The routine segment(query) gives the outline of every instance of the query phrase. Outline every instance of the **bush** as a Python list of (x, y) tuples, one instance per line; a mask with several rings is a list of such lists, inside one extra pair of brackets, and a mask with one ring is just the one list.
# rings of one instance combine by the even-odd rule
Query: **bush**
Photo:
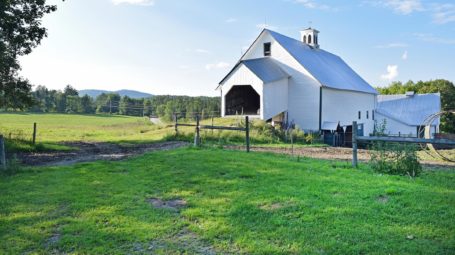
[(422, 167), (419, 162), (417, 156), (417, 146), (413, 144), (404, 144), (381, 142), (375, 142), (371, 148), (371, 157), (370, 164), (374, 171), (381, 173), (396, 175), (408, 175), (412, 177), (418, 176), (422, 171)]

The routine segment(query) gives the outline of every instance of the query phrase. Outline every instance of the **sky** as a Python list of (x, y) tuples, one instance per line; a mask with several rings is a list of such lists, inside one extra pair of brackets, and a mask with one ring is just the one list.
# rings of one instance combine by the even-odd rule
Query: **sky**
[(159, 95), (166, 94), (200, 96), (218, 96), (216, 86), (235, 64), (264, 27), (294, 38), (299, 38), (299, 31), (310, 26), (319, 30), (319, 43), (321, 48), (342, 57), (357, 73), (373, 86), (385, 86), (394, 81), (445, 79), (455, 81), (455, 0), (384, 0), (380, 1), (322, 0), (65, 0), (50, 0), (46, 3), (58, 5), (58, 10), (43, 19), (43, 24), (48, 30), (48, 36), (31, 54), (21, 57), (22, 75), (35, 85), (44, 85), (49, 88), (60, 89), (69, 84), (78, 89), (101, 89), (108, 90), (131, 89)]

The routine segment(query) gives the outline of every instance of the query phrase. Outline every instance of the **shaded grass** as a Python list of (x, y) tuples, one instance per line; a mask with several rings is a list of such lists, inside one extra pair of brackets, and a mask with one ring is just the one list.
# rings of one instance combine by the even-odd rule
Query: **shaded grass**
[[(399, 254), (451, 254), (455, 249), (455, 171), (426, 172), (416, 179), (399, 176), (375, 175), (365, 164), (359, 169), (351, 169), (348, 163), (307, 159), (296, 160), (282, 155), (201, 149), (179, 149), (172, 151), (154, 152), (125, 161), (84, 163), (69, 167), (37, 168), (25, 169), (17, 175), (0, 177), (0, 253), (48, 253), (52, 251), (74, 253), (109, 254), (146, 253), (148, 247), (158, 239), (170, 242), (184, 229), (195, 233), (199, 239), (221, 252), (256, 254), (354, 254), (364, 253)], [(151, 207), (146, 201), (150, 196), (165, 199), (181, 198), (188, 202), (188, 206), (177, 213)], [(191, 248), (176, 245), (160, 248), (155, 253), (170, 254), (192, 253)]]

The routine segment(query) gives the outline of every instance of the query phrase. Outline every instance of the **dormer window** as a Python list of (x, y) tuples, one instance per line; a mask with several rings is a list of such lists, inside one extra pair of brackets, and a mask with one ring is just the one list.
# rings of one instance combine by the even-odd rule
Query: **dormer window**
[(271, 56), (271, 44), (269, 41), (268, 43), (264, 43), (264, 56)]
[(308, 44), (312, 44), (312, 39), (310, 34), (308, 37)]

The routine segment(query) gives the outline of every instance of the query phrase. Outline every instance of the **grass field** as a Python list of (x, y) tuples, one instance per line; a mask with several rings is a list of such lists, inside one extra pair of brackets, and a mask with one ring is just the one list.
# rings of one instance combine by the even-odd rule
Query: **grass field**
[(163, 130), (152, 124), (145, 118), (116, 115), (82, 115), (60, 114), (0, 114), (0, 130), (6, 135), (11, 132), (13, 135), (18, 134), (26, 138), (31, 139), (33, 130), (33, 123), (37, 122), (37, 141), (42, 142), (84, 141), (97, 141), (110, 142), (133, 141), (151, 141), (161, 139), (163, 135)]
[[(116, 115), (83, 115), (61, 114), (20, 114), (14, 113), (6, 114), (0, 114), (0, 132), (7, 137), (11, 134), (13, 138), (17, 138), (19, 142), (7, 144), (9, 147), (9, 151), (35, 151), (58, 150), (67, 150), (72, 148), (60, 144), (63, 142), (73, 142), (77, 141), (96, 142), (127, 143), (149, 143), (163, 140), (175, 134), (173, 123), (166, 123), (159, 125), (152, 124), (147, 118)], [(202, 130), (201, 134), (205, 142), (209, 144), (244, 144), (244, 133), (239, 131), (214, 131)], [(256, 130), (252, 130), (250, 135), (252, 144), (260, 144), (264, 146), (279, 147), (290, 146), (282, 143), (271, 142), (270, 137), (264, 136), (260, 136)], [(193, 141), (194, 128), (190, 127), (179, 127), (180, 138), (189, 141)], [(214, 124), (221, 126), (226, 126), (237, 124), (241, 120), (234, 118), (216, 118)], [(37, 138), (38, 146), (32, 146), (30, 142), (32, 138), (33, 128), (33, 122), (37, 122)], [(212, 120), (202, 120), (202, 124), (210, 125)], [(296, 147), (300, 147), (309, 146), (297, 142)]]
[[(168, 254), (224, 252), (258, 254), (452, 254), (455, 250), (455, 170), (428, 172), (413, 180), (408, 177), (377, 175), (363, 165), (359, 169), (352, 169), (345, 163), (305, 159), (298, 161), (282, 155), (203, 149), (179, 149), (152, 153), (125, 161), (84, 163), (69, 167), (40, 168), (24, 169), (14, 176), (0, 176), (0, 254), (38, 253), (103, 254)], [(166, 199), (177, 198), (185, 200), (188, 204), (178, 212), (155, 208), (146, 200), (152, 197)]]

